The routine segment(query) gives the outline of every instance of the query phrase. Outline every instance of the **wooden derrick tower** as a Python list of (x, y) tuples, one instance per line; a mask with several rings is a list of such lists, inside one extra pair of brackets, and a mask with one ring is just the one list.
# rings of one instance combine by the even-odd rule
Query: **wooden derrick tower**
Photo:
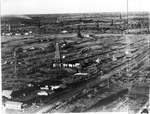
[(11, 32), (11, 25), (9, 23), (8, 27), (8, 31)]
[(59, 44), (57, 40), (56, 44), (55, 57), (55, 63), (59, 64), (60, 62), (60, 57)]
[(120, 21), (122, 19), (122, 15), (120, 13)]
[(80, 25), (78, 25), (77, 36), (77, 37), (82, 38), (82, 36), (80, 32)]
[(60, 42), (56, 41), (56, 45), (55, 56), (54, 60), (53, 67), (61, 67), (61, 60), (59, 48), (59, 43)]

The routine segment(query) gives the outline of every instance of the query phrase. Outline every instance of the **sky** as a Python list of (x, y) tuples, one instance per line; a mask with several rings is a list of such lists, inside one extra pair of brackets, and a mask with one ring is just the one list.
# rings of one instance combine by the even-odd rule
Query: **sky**
[[(95, 12), (99, 13), (100, 12), (126, 12), (127, 10), (127, 0), (1, 0), (1, 15), (5, 15), (24, 14), (45, 14), (70, 13), (87, 13), (91, 12), (91, 13)], [(128, 0), (128, 10), (132, 12), (135, 11), (149, 11), (150, 13), (149, 3), (150, 5), (150, 0)]]

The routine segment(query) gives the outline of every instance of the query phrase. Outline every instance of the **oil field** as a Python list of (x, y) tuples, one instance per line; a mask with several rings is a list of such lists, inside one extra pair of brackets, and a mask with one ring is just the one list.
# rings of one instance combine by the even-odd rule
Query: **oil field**
[(50, 113), (101, 112), (124, 112), (128, 111), (132, 114), (136, 114), (147, 113), (149, 105), (150, 66), (150, 50), (149, 13), (145, 12), (131, 12), (129, 13), (95, 13), (73, 14), (20, 15), (5, 16), (1, 18), (1, 42), (2, 64), (2, 90), (3, 110), (9, 114)]

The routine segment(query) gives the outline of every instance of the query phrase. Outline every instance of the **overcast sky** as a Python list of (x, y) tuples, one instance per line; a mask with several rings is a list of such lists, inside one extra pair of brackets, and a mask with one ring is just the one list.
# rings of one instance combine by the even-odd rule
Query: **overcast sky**
[[(15, 14), (46, 14), (63, 13), (79, 13), (98, 12), (126, 12), (127, 10), (127, 0), (1, 0), (1, 13), (2, 15)], [(129, 7), (129, 11), (150, 11), (149, 4), (150, 4), (150, 0), (128, 0)]]

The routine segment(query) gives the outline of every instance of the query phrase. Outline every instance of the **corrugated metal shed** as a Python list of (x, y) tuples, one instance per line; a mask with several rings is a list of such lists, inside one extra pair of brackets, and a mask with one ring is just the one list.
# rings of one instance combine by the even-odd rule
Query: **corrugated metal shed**
[(23, 104), (22, 102), (12, 101), (6, 101), (5, 104), (15, 105), (19, 105), (19, 106)]
[(22, 110), (22, 107), (23, 103), (22, 102), (10, 101), (6, 101), (5, 103), (5, 107), (9, 109), (20, 110)]

